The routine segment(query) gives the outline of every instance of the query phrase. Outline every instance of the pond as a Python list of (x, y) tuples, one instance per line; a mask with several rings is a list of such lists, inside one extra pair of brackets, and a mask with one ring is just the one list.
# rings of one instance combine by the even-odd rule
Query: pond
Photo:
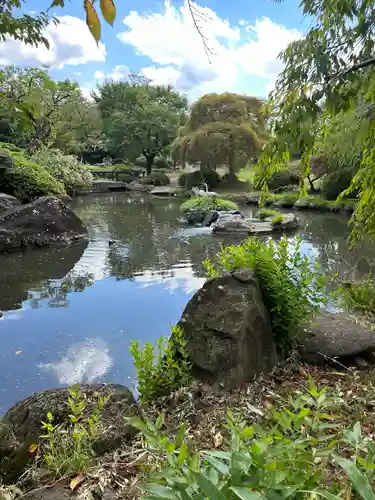
[[(0, 414), (15, 402), (34, 392), (55, 386), (102, 381), (115, 382), (133, 387), (134, 370), (128, 349), (131, 339), (138, 339), (142, 343), (155, 340), (162, 335), (168, 335), (170, 324), (176, 323), (189, 299), (204, 282), (205, 271), (201, 261), (212, 255), (224, 244), (240, 241), (240, 237), (220, 237), (203, 228), (197, 229), (187, 227), (178, 220), (180, 202), (119, 193), (78, 198), (72, 202), (72, 207), (89, 228), (90, 242), (87, 247), (75, 246), (58, 249), (31, 250), (27, 252), (0, 256), (0, 310), (4, 311), (0, 324)], [(306, 212), (300, 214), (302, 224), (299, 233), (303, 239), (302, 250), (312, 258), (321, 260), (324, 268), (348, 273), (355, 278), (367, 272), (374, 254), (369, 248), (350, 253), (347, 246), (348, 217), (344, 215)], [(245, 208), (249, 216), (255, 209)], [(294, 232), (289, 239), (297, 237)]]

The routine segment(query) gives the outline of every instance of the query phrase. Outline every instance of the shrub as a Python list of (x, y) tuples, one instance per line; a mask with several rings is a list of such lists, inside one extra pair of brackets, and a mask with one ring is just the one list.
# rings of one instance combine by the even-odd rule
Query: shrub
[(191, 210), (200, 210), (203, 212), (207, 212), (211, 210), (223, 211), (232, 210), (238, 210), (238, 205), (234, 202), (226, 199), (222, 199), (214, 196), (202, 196), (200, 197), (193, 197), (188, 200), (182, 204), (180, 208), (181, 212), (185, 213)]
[(350, 309), (354, 309), (369, 313), (375, 313), (375, 285), (374, 281), (369, 277), (366, 282), (360, 283), (346, 283), (342, 288), (343, 297), (345, 302)]
[(63, 184), (53, 177), (46, 169), (27, 158), (21, 153), (8, 150), (1, 148), (0, 150), (8, 154), (13, 159), (13, 166), (4, 173), (0, 178), (0, 190), (16, 197), (23, 203), (27, 203), (41, 196), (52, 195), (60, 196), (65, 194), (65, 190)]
[(323, 178), (321, 190), (323, 197), (329, 200), (336, 200), (339, 195), (350, 186), (352, 179), (352, 173), (347, 170), (338, 170), (327, 175)]
[(190, 381), (191, 366), (188, 360), (188, 354), (185, 341), (180, 327), (176, 326), (172, 328), (172, 336), (167, 340), (162, 337), (156, 343), (157, 353), (153, 344), (147, 343), (142, 350), (139, 345), (138, 341), (133, 341), (130, 348), (137, 374), (138, 391), (140, 400), (144, 403), (149, 402), (160, 396), (166, 395), (175, 389), (188, 384)]
[(189, 173), (185, 173), (181, 174), (178, 180), (179, 186), (187, 189), (191, 189), (193, 187), (197, 187), (205, 183), (207, 184), (208, 188), (215, 188), (219, 184), (220, 180), (220, 176), (216, 171), (209, 169), (202, 169)]
[[(94, 457), (93, 446), (101, 432), (102, 428), (100, 419), (103, 407), (109, 397), (100, 397), (95, 403), (94, 409), (87, 415), (86, 400), (83, 394), (76, 385), (73, 389), (68, 389), (70, 396), (67, 401), (67, 405), (70, 411), (69, 417), (70, 423), (54, 425), (54, 416), (49, 412), (47, 416), (47, 421), (41, 423), (44, 433), (41, 437), (43, 440), (41, 444), (41, 454), (47, 468), (58, 477), (86, 472), (90, 466)], [(30, 452), (38, 449), (38, 445), (31, 445), (29, 449)]]
[(276, 210), (264, 208), (262, 208), (257, 212), (256, 216), (262, 220), (264, 220), (270, 217), (274, 217), (282, 214)]
[(112, 168), (112, 170), (117, 171), (115, 170), (122, 171), (133, 171), (131, 170), (135, 167), (133, 165), (129, 164), (114, 164)]
[(168, 161), (163, 157), (159, 156), (154, 159), (154, 166), (159, 169), (161, 168), (169, 170), (170, 169), (169, 166)]
[(289, 248), (287, 238), (283, 237), (279, 243), (272, 242), (264, 243), (255, 238), (250, 238), (241, 245), (224, 247), (213, 262), (206, 260), (204, 263), (211, 276), (219, 276), (221, 272), (226, 272), (241, 268), (252, 269), (257, 277), (265, 305), (270, 314), (273, 334), (279, 351), (282, 355), (288, 355), (298, 339), (301, 327), (316, 311), (324, 300), (322, 290), (324, 283), (324, 276), (311, 268), (311, 263), (306, 256), (302, 258), (300, 250), (301, 240), (297, 240), (297, 244), (293, 248)]
[(147, 166), (147, 162), (145, 157), (141, 156), (136, 159), (134, 163), (136, 166), (146, 168)]
[(270, 179), (267, 180), (267, 184), (269, 189), (273, 191), (286, 189), (289, 186), (298, 186), (300, 181), (300, 177), (298, 173), (287, 170), (280, 170), (282, 171), (275, 172)]
[(131, 172), (124, 172), (117, 175), (117, 180), (120, 181), (127, 183), (129, 183), (137, 179)]
[(170, 180), (168, 176), (164, 173), (160, 172), (152, 172), (150, 175), (140, 178), (139, 181), (142, 184), (149, 184), (157, 186), (164, 186), (170, 184)]
[(47, 149), (37, 153), (34, 157), (35, 161), (47, 170), (57, 179), (63, 183), (67, 192), (72, 193), (75, 189), (84, 188), (90, 186), (92, 183), (93, 178), (89, 167), (78, 161), (73, 155), (64, 155), (62, 151), (58, 149)]

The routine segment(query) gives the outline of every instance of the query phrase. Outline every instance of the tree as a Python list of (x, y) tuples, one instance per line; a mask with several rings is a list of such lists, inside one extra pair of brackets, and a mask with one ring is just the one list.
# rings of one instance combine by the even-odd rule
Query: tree
[(224, 94), (206, 94), (195, 102), (191, 109), (188, 122), (180, 131), (179, 137), (175, 141), (174, 146), (180, 153), (182, 162), (188, 161), (192, 163), (200, 162), (203, 166), (215, 167), (219, 164), (227, 164), (230, 174), (234, 175), (239, 166), (244, 166), (251, 157), (259, 152), (263, 143), (266, 139), (265, 118), (262, 112), (263, 102), (256, 98), (248, 96), (229, 93)]
[(169, 87), (152, 86), (146, 81), (132, 78), (131, 81), (115, 82), (109, 81), (100, 86), (94, 97), (97, 103), (102, 116), (104, 132), (108, 142), (109, 151), (115, 155), (123, 157), (133, 161), (138, 157), (143, 155), (146, 160), (147, 171), (150, 175), (155, 157), (161, 154), (175, 139), (178, 129), (182, 124), (185, 117), (187, 102), (186, 98)]
[[(277, 80), (275, 90), (271, 95), (269, 111), (273, 117), (271, 131), (273, 139), (264, 150), (260, 158), (261, 163), (269, 167), (265, 169), (264, 182), (272, 171), (289, 160), (290, 141), (299, 148), (306, 173), (309, 174), (309, 158), (316, 142), (317, 131), (324, 131), (327, 120), (341, 112), (345, 113), (352, 109), (364, 109), (363, 117), (372, 120), (374, 113), (375, 92), (374, 67), (375, 22), (373, 2), (368, 0), (302, 0), (301, 6), (305, 15), (312, 18), (312, 25), (305, 37), (300, 40), (291, 43), (281, 55), (285, 68)], [(354, 177), (351, 189), (359, 191), (359, 200), (353, 219), (354, 225), (354, 235), (368, 233), (375, 237), (375, 224), (373, 216), (375, 212), (375, 153), (372, 146), (375, 138), (375, 127), (372, 123), (363, 144), (363, 153), (360, 168)]]

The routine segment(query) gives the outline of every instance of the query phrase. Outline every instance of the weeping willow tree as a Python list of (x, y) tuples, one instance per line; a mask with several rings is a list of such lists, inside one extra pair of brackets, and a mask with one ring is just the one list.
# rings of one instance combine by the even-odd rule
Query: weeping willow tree
[(238, 168), (245, 165), (252, 156), (259, 154), (261, 148), (267, 137), (265, 117), (263, 113), (264, 105), (262, 101), (254, 97), (229, 93), (223, 94), (206, 94), (196, 101), (191, 108), (187, 123), (180, 130), (179, 135), (173, 145), (174, 150), (178, 152), (182, 163), (200, 163), (203, 167), (215, 168), (219, 165), (227, 165), (231, 175), (235, 175)]
[(358, 202), (352, 221), (354, 238), (366, 234), (375, 235), (375, 153), (373, 148), (375, 136), (374, 108), (375, 100), (375, 59), (374, 55), (375, 33), (375, 8), (373, 0), (302, 0), (300, 4), (304, 16), (311, 20), (310, 29), (302, 39), (292, 42), (280, 56), (285, 65), (283, 72), (279, 76), (267, 107), (270, 118), (270, 132), (272, 139), (263, 150), (259, 160), (262, 169), (264, 185), (274, 171), (288, 163), (291, 145), (299, 150), (306, 175), (309, 175), (311, 154), (324, 136), (327, 126), (336, 115), (355, 111), (371, 124), (363, 141), (363, 147), (360, 166), (348, 191), (358, 192)]

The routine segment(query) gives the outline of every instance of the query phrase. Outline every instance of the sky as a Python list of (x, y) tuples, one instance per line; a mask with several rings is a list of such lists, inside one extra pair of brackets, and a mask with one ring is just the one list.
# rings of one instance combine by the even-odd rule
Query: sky
[[(170, 84), (187, 95), (191, 101), (208, 92), (238, 92), (265, 98), (273, 88), (277, 75), (284, 68), (277, 55), (292, 41), (301, 38), (308, 27), (298, 6), (300, 0), (286, 0), (282, 3), (275, 3), (271, 0), (199, 0), (195, 6), (206, 18), (200, 24), (212, 54), (208, 57), (204, 49), (202, 40), (194, 26), (186, 2), (182, 1), (132, 0), (116, 0), (117, 16), (112, 28), (102, 19), (102, 36), (99, 45), (94, 41), (84, 21), (83, 0), (67, 0), (64, 8), (57, 7), (49, 12), (60, 20), (57, 25), (51, 23), (45, 31), (50, 43), (49, 51), (45, 46), (32, 47), (11, 39), (0, 43), (0, 65), (13, 64), (19, 66), (46, 67), (55, 80), (71, 79), (77, 81), (87, 97), (95, 87), (106, 79), (120, 80), (126, 78), (129, 72), (140, 72), (156, 84)], [(50, 3), (46, 0), (26, 0), (25, 9), (29, 14), (46, 10)]]

